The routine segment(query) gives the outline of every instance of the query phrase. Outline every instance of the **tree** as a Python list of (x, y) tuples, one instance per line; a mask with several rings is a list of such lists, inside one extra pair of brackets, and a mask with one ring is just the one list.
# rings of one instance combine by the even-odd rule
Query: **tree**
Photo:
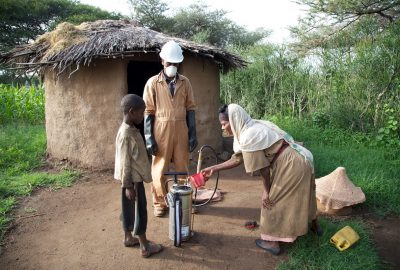
[(0, 29), (1, 33), (0, 40), (0, 51), (6, 51), (17, 45), (25, 44), (33, 40), (38, 36), (53, 28), (59, 23), (63, 21), (67, 21), (78, 24), (84, 21), (91, 21), (99, 19), (117, 19), (122, 18), (120, 14), (109, 13), (98, 8), (92, 7), (88, 5), (83, 5), (76, 1), (68, 0), (33, 0), (29, 1), (23, 0), (0, 0), (0, 17), (2, 18), (0, 22)]
[(293, 35), (298, 38), (298, 42), (294, 44), (296, 48), (302, 51), (307, 51), (313, 48), (320, 47), (335, 47), (352, 45), (361, 39), (383, 31), (400, 18), (400, 0), (321, 0), (317, 1), (313, 0), (298, 0), (298, 4), (304, 5), (308, 7), (308, 15), (300, 20), (298, 26), (290, 28)]
[(291, 29), (293, 34), (299, 39), (292, 46), (300, 54), (310, 53), (320, 61), (319, 70), (322, 76), (322, 86), (329, 94), (332, 101), (319, 110), (331, 118), (330, 122), (342, 127), (346, 126), (363, 131), (380, 128), (385, 122), (384, 105), (389, 106), (396, 116), (400, 115), (399, 97), (400, 85), (400, 50), (398, 44), (400, 44), (400, 0), (321, 0), (317, 1), (307, 0), (298, 0), (309, 7), (307, 16), (300, 21), (298, 26)]
[[(0, 29), (1, 33), (0, 38), (0, 52), (5, 52), (18, 45), (26, 44), (34, 40), (39, 36), (52, 29), (58, 24), (63, 21), (67, 21), (75, 24), (79, 24), (85, 21), (92, 21), (102, 19), (119, 19), (122, 17), (120, 14), (110, 13), (88, 5), (81, 4), (77, 1), (69, 0), (0, 0)], [(0, 65), (0, 82), (6, 83), (20, 81), (31, 81), (32, 75), (26, 76), (18, 74), (24, 78), (20, 78), (12, 71), (2, 69)]]
[(186, 8), (180, 8), (173, 18), (174, 22), (173, 28), (171, 32), (180, 37), (214, 45), (225, 48), (230, 45), (240, 45), (245, 46), (252, 45), (267, 36), (269, 32), (261, 28), (254, 32), (248, 32), (245, 28), (238, 25), (231, 20), (226, 18), (227, 11), (221, 9), (213, 10), (209, 10), (209, 6), (201, 3), (199, 4), (193, 4)]
[(133, 7), (134, 13), (135, 18), (139, 21), (144, 25), (154, 30), (158, 31), (162, 31), (166, 26), (170, 20), (163, 14), (169, 10), (169, 9), (166, 3), (159, 0), (128, 0), (128, 3)]
[(66, 21), (71, 23), (77, 25), (81, 24), (82, 22), (111, 19), (112, 20), (118, 20), (123, 17), (121, 14), (113, 12), (110, 13), (99, 8), (88, 5), (77, 3), (71, 2), (69, 7), (69, 11), (64, 18), (59, 18), (59, 20), (51, 25), (51, 30), (62, 21)]
[(202, 3), (190, 5), (188, 8), (180, 8), (172, 16), (167, 16), (166, 13), (169, 9), (168, 5), (160, 0), (129, 0), (135, 12), (136, 19), (140, 21), (143, 25), (152, 29), (171, 35), (201, 43), (206, 43), (224, 48), (231, 45), (236, 45), (247, 46), (252, 45), (268, 36), (269, 32), (262, 28), (252, 32), (238, 25), (225, 17), (228, 11), (220, 10), (209, 10), (209, 6)]

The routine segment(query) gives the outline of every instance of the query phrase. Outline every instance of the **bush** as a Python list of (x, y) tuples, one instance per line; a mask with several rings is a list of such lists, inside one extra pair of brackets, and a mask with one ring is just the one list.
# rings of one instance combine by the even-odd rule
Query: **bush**
[(32, 124), (36, 124), (43, 123), (44, 119), (45, 112), (44, 105), (45, 100), (44, 93), (44, 89), (42, 86), (38, 87), (32, 86), (28, 87), (22, 86), (12, 86), (8, 85), (0, 84), (0, 124), (3, 124), (15, 122), (27, 122)]

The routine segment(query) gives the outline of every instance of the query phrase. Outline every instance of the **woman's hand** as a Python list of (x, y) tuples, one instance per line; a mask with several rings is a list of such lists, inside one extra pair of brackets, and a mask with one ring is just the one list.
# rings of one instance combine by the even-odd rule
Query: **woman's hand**
[(274, 206), (274, 202), (270, 200), (269, 195), (264, 189), (264, 191), (262, 197), (262, 204), (264, 209), (269, 209), (269, 210)]
[(206, 168), (202, 170), (201, 171), (202, 175), (203, 173), (204, 179), (206, 181), (213, 175), (214, 171), (211, 167), (207, 167), (209, 168)]

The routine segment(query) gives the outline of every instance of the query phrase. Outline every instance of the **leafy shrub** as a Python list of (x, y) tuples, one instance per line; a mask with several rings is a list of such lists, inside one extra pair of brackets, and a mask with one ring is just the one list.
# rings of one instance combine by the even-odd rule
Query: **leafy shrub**
[(400, 147), (400, 143), (399, 130), (400, 124), (398, 120), (396, 120), (395, 115), (395, 110), (387, 105), (389, 104), (384, 104), (384, 111), (385, 119), (384, 126), (378, 130), (378, 134), (376, 138), (379, 145), (384, 145), (389, 147), (393, 147), (393, 149), (396, 149), (396, 147)]
[(35, 124), (38, 123), (42, 123), (44, 119), (44, 88), (32, 86), (28, 87), (22, 86), (12, 86), (8, 85), (0, 84), (0, 124), (12, 123), (17, 121), (20, 122), (27, 122)]

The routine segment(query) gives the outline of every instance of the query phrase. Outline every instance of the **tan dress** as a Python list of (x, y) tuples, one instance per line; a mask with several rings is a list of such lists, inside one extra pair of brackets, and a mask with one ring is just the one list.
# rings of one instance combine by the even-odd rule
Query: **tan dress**
[[(308, 230), (308, 222), (316, 217), (315, 179), (312, 168), (302, 155), (290, 147), (288, 147), (281, 152), (272, 165), (271, 162), (278, 151), (282, 144), (283, 140), (280, 140), (263, 151), (247, 152), (243, 152), (242, 155), (246, 171), (253, 172), (269, 166), (271, 175), (270, 179), (271, 183), (269, 198), (276, 204), (270, 209), (261, 208), (260, 229), (262, 238), (266, 240), (285, 241), (285, 239), (292, 239), (292, 241), (298, 236), (306, 234)], [(241, 159), (241, 156), (236, 155), (231, 158)]]

